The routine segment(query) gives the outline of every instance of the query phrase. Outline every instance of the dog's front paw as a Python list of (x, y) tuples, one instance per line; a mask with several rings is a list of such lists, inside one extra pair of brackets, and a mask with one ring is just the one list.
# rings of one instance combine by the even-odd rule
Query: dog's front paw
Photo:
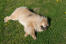
[(38, 38), (35, 37), (32, 39), (36, 40)]
[(27, 37), (28, 35), (26, 32), (24, 36)]

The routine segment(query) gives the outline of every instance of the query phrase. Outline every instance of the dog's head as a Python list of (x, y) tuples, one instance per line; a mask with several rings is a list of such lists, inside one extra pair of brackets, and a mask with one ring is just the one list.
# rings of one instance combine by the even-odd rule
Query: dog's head
[(40, 23), (40, 26), (42, 30), (46, 30), (48, 27), (49, 26), (48, 21), (46, 17), (43, 17), (43, 18)]

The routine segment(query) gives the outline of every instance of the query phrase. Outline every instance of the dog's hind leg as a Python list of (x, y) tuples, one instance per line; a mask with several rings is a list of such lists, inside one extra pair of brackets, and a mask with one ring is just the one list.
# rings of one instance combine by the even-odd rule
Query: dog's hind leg
[(4, 18), (4, 22), (8, 22), (8, 20), (17, 20), (20, 14), (19, 10), (17, 8), (11, 15)]
[(12, 15), (8, 16), (7, 15), (4, 19), (4, 22), (8, 22), (8, 20), (17, 20), (18, 18), (17, 14), (13, 13)]
[(10, 17), (8, 16), (4, 18), (4, 22), (8, 22), (9, 19), (10, 21)]

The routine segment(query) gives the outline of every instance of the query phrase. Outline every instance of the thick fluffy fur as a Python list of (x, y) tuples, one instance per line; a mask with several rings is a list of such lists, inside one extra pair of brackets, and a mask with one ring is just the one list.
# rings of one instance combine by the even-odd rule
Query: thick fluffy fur
[(11, 15), (4, 18), (4, 22), (8, 22), (8, 20), (17, 20), (24, 26), (25, 36), (26, 38), (27, 35), (31, 35), (35, 41), (36, 38), (35, 33), (35, 31), (40, 32), (44, 30), (40, 27), (43, 26), (44, 27), (48, 26), (48, 22), (46, 17), (40, 16), (30, 11), (29, 10), (28, 8), (24, 7), (20, 7), (16, 9)]

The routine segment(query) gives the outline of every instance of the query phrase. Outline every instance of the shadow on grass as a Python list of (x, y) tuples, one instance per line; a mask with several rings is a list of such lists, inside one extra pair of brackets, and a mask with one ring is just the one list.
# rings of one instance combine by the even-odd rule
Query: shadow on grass
[(48, 22), (50, 28), (51, 25), (51, 19), (52, 18), (48, 17)]

